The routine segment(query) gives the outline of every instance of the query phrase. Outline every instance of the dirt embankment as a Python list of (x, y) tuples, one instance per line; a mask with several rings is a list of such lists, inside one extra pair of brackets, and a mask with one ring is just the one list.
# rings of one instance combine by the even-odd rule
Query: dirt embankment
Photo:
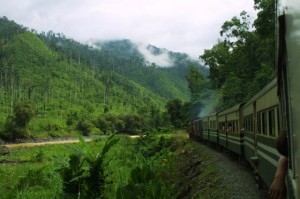
[(182, 151), (179, 157), (180, 183), (180, 195), (177, 197), (187, 199), (191, 198), (226, 199), (264, 199), (268, 198), (267, 194), (267, 190), (259, 190), (256, 185), (254, 176), (250, 168), (238, 161), (238, 158), (228, 155), (228, 154), (215, 149), (211, 146), (207, 146), (196, 142), (194, 142), (192, 148), (187, 151)]

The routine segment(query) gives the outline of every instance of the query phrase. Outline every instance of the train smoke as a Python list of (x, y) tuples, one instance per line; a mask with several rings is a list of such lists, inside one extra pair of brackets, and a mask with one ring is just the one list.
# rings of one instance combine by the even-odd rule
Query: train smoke
[(221, 99), (221, 97), (220, 93), (215, 91), (211, 91), (207, 97), (203, 101), (203, 105), (204, 106), (200, 107), (200, 110), (198, 114), (198, 117), (202, 117), (215, 112), (217, 111), (217, 107)]

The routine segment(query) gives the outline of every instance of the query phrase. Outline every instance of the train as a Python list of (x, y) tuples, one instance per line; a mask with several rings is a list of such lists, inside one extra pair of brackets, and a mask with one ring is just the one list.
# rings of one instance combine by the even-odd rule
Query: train
[(300, 83), (299, 85), (300, 72), (300, 1), (292, 0), (276, 0), (277, 15), (276, 26), (276, 71), (277, 77), (258, 93), (247, 102), (243, 102), (225, 110), (209, 114), (193, 120), (189, 132), (190, 138), (206, 143), (211, 143), (215, 146), (229, 151), (237, 155), (242, 158), (253, 168), (258, 184), (270, 187), (275, 175), (280, 154), (277, 150), (276, 143), (276, 139), (283, 131), (287, 131), (288, 161), (288, 165), (286, 177), (287, 194), (287, 198), (294, 199), (300, 199), (300, 112)]
[(277, 79), (274, 80), (253, 97), (247, 103), (242, 103), (228, 109), (222, 111), (209, 114), (193, 121), (192, 128), (189, 132), (189, 136), (192, 138), (205, 143), (211, 143), (220, 148), (226, 149), (239, 156), (245, 159), (253, 168), (259, 184), (263, 184), (270, 186), (273, 180), (277, 166), (277, 162), (280, 156), (276, 149), (276, 139), (280, 132), (279, 117), (279, 101), (277, 97)]

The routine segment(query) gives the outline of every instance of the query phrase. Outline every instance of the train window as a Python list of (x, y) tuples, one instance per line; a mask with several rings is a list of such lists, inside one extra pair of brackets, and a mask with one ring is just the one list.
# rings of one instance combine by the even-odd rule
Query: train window
[(253, 125), (254, 127), (253, 121), (254, 123), (253, 118), (253, 114), (251, 114), (249, 118), (250, 130), (252, 132), (254, 132), (254, 128)]
[(234, 122), (230, 121), (229, 120), (227, 128), (227, 132), (232, 132), (232, 123)]
[[(253, 114), (249, 115), (245, 117), (244, 118), (244, 123), (243, 127), (245, 131), (249, 132), (253, 132), (254, 128), (253, 127)], [(239, 123), (237, 119), (236, 122), (236, 129), (237, 131), (239, 127), (238, 123)]]
[(225, 122), (221, 122), (220, 125), (220, 130), (221, 132), (225, 132)]
[(253, 132), (251, 130), (251, 123), (250, 116), (248, 116), (247, 119), (247, 129), (249, 132)]
[(261, 133), (261, 113), (258, 113), (257, 116), (257, 127), (258, 133)]
[(244, 125), (245, 129), (247, 132), (251, 131), (250, 127), (251, 125), (250, 124), (251, 120), (250, 122), (250, 116), (246, 116), (244, 120)]
[(234, 130), (234, 132), (237, 132), (237, 121), (235, 121), (233, 126)]
[(269, 131), (269, 135), (271, 136), (275, 136), (275, 113), (274, 109), (270, 110), (268, 112)]
[(221, 128), (222, 133), (223, 132), (227, 131), (226, 130), (225, 122), (221, 122), (221, 127), (220, 125)]
[(266, 112), (262, 112), (261, 117), (262, 117), (261, 120), (262, 124), (261, 122), (262, 126), (260, 127), (262, 128), (262, 132), (265, 136), (267, 133), (267, 113)]

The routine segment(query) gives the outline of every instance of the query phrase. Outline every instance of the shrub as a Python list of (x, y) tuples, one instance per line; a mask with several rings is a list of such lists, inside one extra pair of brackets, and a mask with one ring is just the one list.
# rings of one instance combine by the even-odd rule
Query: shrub
[(67, 114), (67, 117), (66, 122), (67, 126), (71, 126), (75, 124), (79, 119), (80, 117), (78, 112), (76, 111), (72, 111), (71, 113)]
[(19, 102), (15, 104), (14, 109), (14, 115), (10, 116), (7, 117), (5, 124), (5, 132), (1, 135), (5, 138), (11, 140), (15, 140), (19, 138), (25, 138), (27, 133), (27, 129), (26, 128), (29, 122), (32, 118), (34, 115), (34, 109), (32, 103), (28, 102)]
[(84, 136), (88, 136), (91, 132), (94, 127), (94, 125), (91, 121), (82, 119), (78, 122), (76, 129), (81, 132)]
[(60, 166), (57, 170), (60, 174), (63, 180), (63, 190), (66, 195), (71, 198), (76, 198), (80, 195), (80, 198), (98, 198), (103, 196), (104, 190), (105, 175), (104, 174), (104, 159), (107, 153), (118, 141), (118, 139), (113, 139), (113, 136), (110, 136), (106, 142), (101, 152), (93, 154), (88, 146), (85, 142), (82, 137), (78, 138), (80, 139), (81, 148), (69, 146), (68, 147), (77, 153), (69, 155), (69, 160), (70, 161), (66, 162), (60, 158)]

